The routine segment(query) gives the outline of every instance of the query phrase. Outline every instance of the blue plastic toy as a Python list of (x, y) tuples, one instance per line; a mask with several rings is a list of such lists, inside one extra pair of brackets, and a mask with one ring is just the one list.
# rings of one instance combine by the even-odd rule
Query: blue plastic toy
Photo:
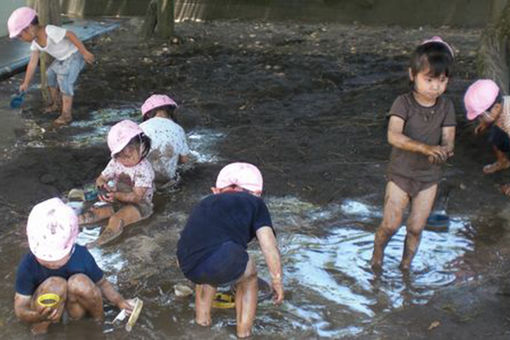
[(21, 107), (21, 106), (23, 103), (25, 95), (25, 92), (23, 91), (13, 96), (12, 97), (10, 103), (10, 107), (14, 109)]

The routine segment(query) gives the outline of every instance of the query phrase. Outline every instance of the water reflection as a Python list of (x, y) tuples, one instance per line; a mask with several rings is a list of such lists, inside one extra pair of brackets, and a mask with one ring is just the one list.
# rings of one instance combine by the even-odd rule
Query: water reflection
[[(469, 221), (462, 218), (453, 218), (448, 232), (441, 233), (424, 230), (420, 249), (414, 260), (412, 273), (405, 275), (398, 269), (402, 254), (406, 228), (401, 228), (387, 246), (383, 273), (380, 277), (373, 274), (369, 264), (373, 247), (373, 232), (379, 220), (372, 217), (381, 215), (376, 209), (360, 202), (348, 200), (329, 213), (344, 217), (345, 223), (340, 222), (318, 230), (313, 235), (300, 233), (286, 234), (279, 238), (284, 245), (282, 253), (287, 284), (292, 290), (292, 299), (287, 304), (288, 311), (301, 322), (308, 320), (314, 320), (308, 327), (313, 327), (319, 336), (335, 337), (358, 334), (363, 324), (368, 322), (379, 313), (412, 304), (424, 304), (431, 298), (437, 288), (448, 286), (456, 281), (456, 274), (459, 269), (459, 258), (465, 253), (474, 249), (473, 239), (466, 237), (464, 231)], [(301, 212), (301, 218), (316, 220), (314, 208)], [(293, 210), (289, 208), (277, 211), (271, 210), (278, 220), (285, 221), (286, 217), (279, 214)], [(294, 203), (295, 199), (288, 201), (281, 201), (272, 206), (283, 206)]]

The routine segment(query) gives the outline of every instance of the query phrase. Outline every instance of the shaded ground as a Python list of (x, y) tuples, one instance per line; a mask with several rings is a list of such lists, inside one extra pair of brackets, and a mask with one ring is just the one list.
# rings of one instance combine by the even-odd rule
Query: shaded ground
[[(75, 121), (91, 119), (90, 112), (106, 107), (139, 106), (148, 95), (155, 92), (168, 93), (180, 104), (180, 121), (185, 129), (206, 128), (225, 134), (215, 149), (221, 162), (200, 164), (184, 174), (178, 193), (156, 196), (156, 213), (149, 226), (130, 229), (116, 248), (129, 249), (134, 264), (119, 273), (124, 291), (157, 295), (156, 286), (168, 291), (178, 275), (174, 253), (178, 232), (193, 204), (208, 191), (218, 170), (229, 161), (242, 160), (259, 165), (264, 175), (266, 194), (273, 196), (294, 196), (318, 205), (340, 203), (347, 198), (354, 198), (372, 205), (381, 206), (385, 181), (384, 174), (389, 152), (386, 140), (386, 113), (395, 97), (409, 89), (405, 71), (409, 53), (416, 44), (428, 37), (439, 34), (457, 49), (456, 71), (447, 91), (456, 104), (459, 125), (455, 158), (447, 166), (445, 186), (451, 188), (449, 212), (471, 216), (474, 223), (476, 248), (465, 258), (477, 270), (451, 288), (442, 290), (425, 306), (413, 306), (381, 315), (360, 334), (359, 338), (453, 338), (508, 337), (508, 299), (505, 286), (508, 270), (507, 219), (504, 215), (492, 216), (507, 208), (507, 201), (497, 190), (495, 183), (505, 182), (505, 175), (481, 176), (481, 166), (494, 158), (483, 139), (475, 139), (463, 116), (460, 97), (470, 81), (475, 78), (473, 57), (480, 31), (427, 28), (415, 30), (394, 27), (377, 27), (248, 22), (184, 23), (177, 26), (179, 38), (176, 42), (140, 41), (133, 33), (140, 23), (133, 19), (117, 31), (88, 43), (99, 62), (82, 74), (75, 102)], [(56, 116), (40, 114), (40, 97), (33, 89), (21, 117), (36, 122), (17, 129), (15, 146), (6, 148), (0, 174), (0, 211), (6, 227), (17, 226), (9, 241), (23, 245), (22, 222), (34, 203), (94, 179), (108, 161), (106, 146), (61, 147), (67, 139), (87, 128), (73, 126), (54, 131), (50, 122)], [(6, 99), (22, 77), (18, 76), (0, 85), (0, 91)], [(432, 321), (440, 321), (439, 326), (429, 330)], [(15, 263), (19, 257), (16, 252), (11, 260)], [(169, 210), (182, 213), (165, 215)], [(35, 147), (43, 140), (43, 147)]]

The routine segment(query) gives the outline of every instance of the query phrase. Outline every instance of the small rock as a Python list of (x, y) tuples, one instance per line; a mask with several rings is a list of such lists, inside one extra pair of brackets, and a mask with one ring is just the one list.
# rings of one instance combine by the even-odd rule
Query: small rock
[(180, 297), (184, 297), (189, 296), (193, 294), (193, 289), (188, 286), (184, 284), (175, 284), (174, 287), (174, 292), (176, 296)]

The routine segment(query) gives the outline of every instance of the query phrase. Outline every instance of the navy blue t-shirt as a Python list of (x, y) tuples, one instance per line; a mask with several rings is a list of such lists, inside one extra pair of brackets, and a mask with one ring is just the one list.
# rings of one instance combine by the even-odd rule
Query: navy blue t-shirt
[(193, 210), (182, 233), (177, 248), (177, 255), (182, 273), (187, 273), (216, 250), (222, 244), (227, 241), (232, 241), (246, 248), (248, 244), (256, 235), (258, 229), (265, 226), (273, 228), (270, 215), (267, 207), (262, 199), (251, 194), (243, 192), (230, 192), (211, 195), (203, 199)]
[(73, 275), (79, 273), (87, 275), (95, 284), (103, 278), (103, 271), (99, 268), (94, 259), (86, 247), (78, 245), (75, 245), (73, 253), (67, 263), (58, 269), (49, 269), (43, 266), (37, 261), (35, 256), (31, 252), (25, 255), (21, 261), (18, 267), (16, 279), (16, 292), (23, 295), (33, 295), (38, 286), (48, 278), (53, 276), (60, 277), (67, 279)]

